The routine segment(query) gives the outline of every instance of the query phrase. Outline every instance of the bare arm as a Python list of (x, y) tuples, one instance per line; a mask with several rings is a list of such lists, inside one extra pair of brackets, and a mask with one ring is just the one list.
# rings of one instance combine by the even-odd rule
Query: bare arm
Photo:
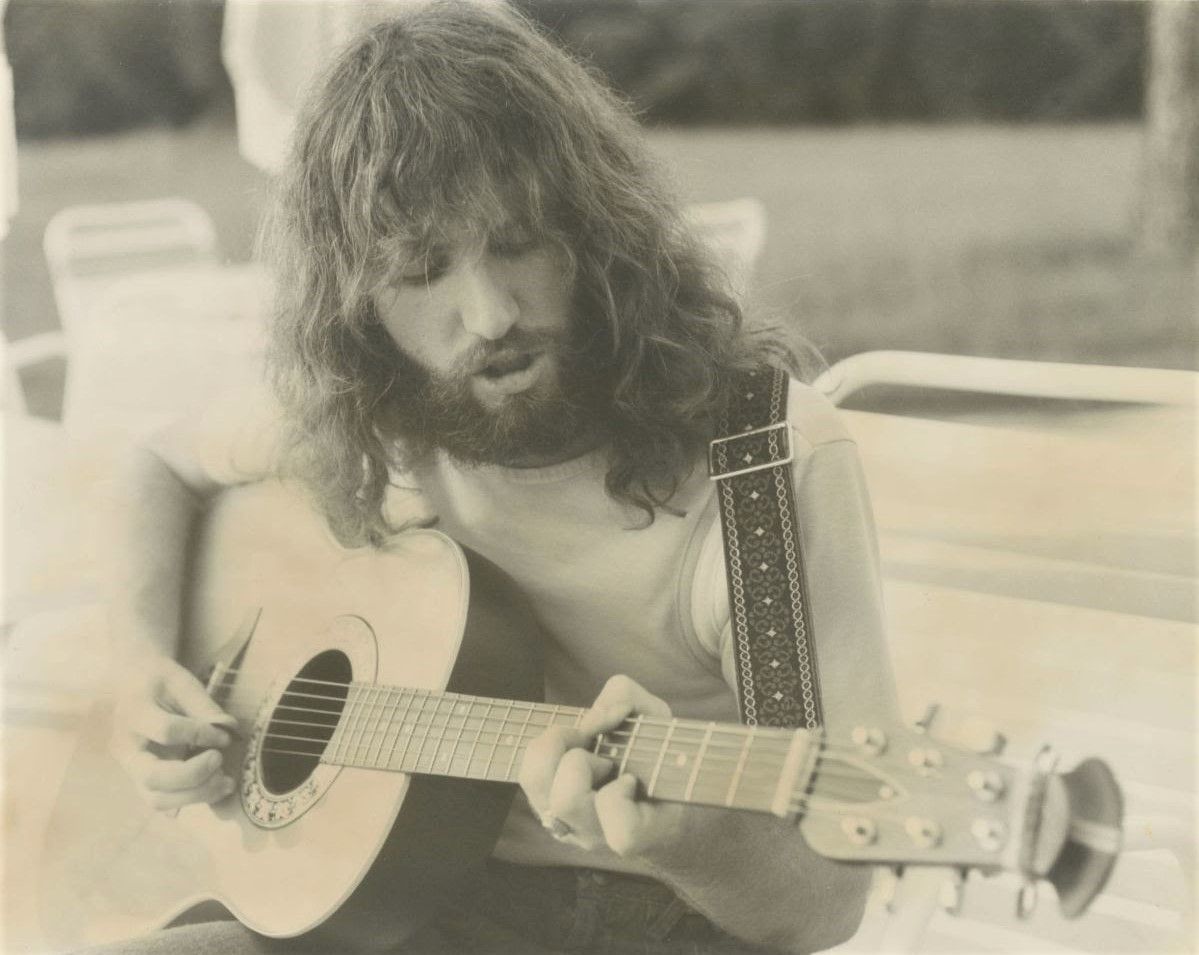
[(122, 475), (122, 501), (118, 545), (114, 550), (114, 564), (110, 590), (111, 624), (120, 655), (134, 658), (154, 653), (175, 657), (180, 649), (181, 612), (187, 551), (193, 526), (220, 485), (203, 477), (201, 469), (172, 460), (153, 444), (136, 448)]
[[(551, 730), (529, 746), (521, 779), (532, 806), (565, 820), (576, 833), (567, 838), (586, 848), (604, 843), (620, 854), (641, 860), (694, 906), (727, 931), (753, 943), (788, 952), (815, 952), (850, 938), (860, 922), (870, 879), (869, 868), (844, 865), (820, 857), (806, 845), (797, 826), (769, 817), (643, 802), (631, 778), (611, 780), (612, 765), (587, 752), (587, 734), (611, 728), (629, 711), (668, 716), (668, 705), (624, 677), (606, 686), (579, 732)], [(834, 435), (797, 464), (797, 503), (800, 515), (826, 727), (832, 735), (846, 735), (858, 721), (896, 720), (897, 706), (885, 639), (874, 535), (868, 502), (852, 445)], [(706, 650), (722, 661), (727, 681), (736, 681), (719, 529), (714, 529), (697, 568), (696, 623), (707, 636)]]
[(109, 608), (115, 649), (118, 705), (113, 747), (148, 802), (158, 809), (173, 809), (190, 802), (219, 800), (233, 790), (232, 781), (222, 770), (220, 750), (229, 744), (234, 721), (213, 702), (198, 679), (176, 662), (183, 648), (182, 617), (188, 559), (193, 529), (213, 497), (226, 485), (267, 473), (259, 461), (236, 472), (205, 457), (234, 459), (239, 429), (231, 427), (227, 442), (213, 439), (222, 415), (216, 414), (201, 422), (178, 424), (132, 452), (121, 475), (121, 502), (111, 569)]

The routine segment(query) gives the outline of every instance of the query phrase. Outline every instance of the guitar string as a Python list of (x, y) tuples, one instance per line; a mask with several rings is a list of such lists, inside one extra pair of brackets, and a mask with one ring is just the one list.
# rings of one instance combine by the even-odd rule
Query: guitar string
[[(484, 747), (502, 746), (519, 748), (537, 737), (535, 732), (518, 732), (506, 733), (501, 731), (429, 722), (399, 724), (411, 728), (410, 737), (419, 744), (452, 742), (455, 746)], [(270, 725), (278, 724), (315, 726), (332, 731), (328, 736), (303, 736), (268, 731), (260, 736), (263, 741), (284, 739), (319, 744), (323, 749), (332, 742), (337, 724), (314, 724), (272, 719)], [(395, 723), (385, 727), (378, 726), (361, 733), (358, 740), (341, 744), (346, 748), (355, 749), (368, 748), (387, 739), (389, 730), (397, 728)], [(642, 751), (630, 750), (630, 758), (654, 761), (664, 757), (663, 768), (671, 768), (672, 760), (666, 759), (672, 751), (669, 747), (647, 745)], [(826, 762), (822, 771), (828, 775), (841, 775), (847, 778), (877, 780), (876, 776), (850, 766), (840, 771), (827, 761), (838, 759), (835, 753), (826, 755)], [(702, 756), (706, 760), (711, 756), (714, 761), (737, 762), (746, 746), (729, 744), (725, 748), (731, 752), (722, 753), (709, 746)], [(630, 734), (619, 731), (610, 731), (603, 734), (603, 743), (615, 752), (609, 758), (618, 759), (625, 750), (611, 738)], [(676, 734), (670, 740), (679, 744), (675, 751), (676, 755), (682, 755), (690, 742)], [(786, 752), (755, 750), (753, 754), (786, 758)], [(747, 765), (757, 771), (774, 771), (775, 767), (765, 767), (752, 763)], [(659, 740), (642, 737), (642, 741), (650, 743), (666, 743), (666, 738)], [(435, 736), (432, 730), (444, 731)], [(351, 730), (346, 733), (351, 737), (355, 731)], [(472, 755), (471, 759), (486, 758)]]
[[(410, 704), (421, 698), (416, 715), (444, 716), (448, 718), (458, 714), (440, 713), (439, 708), (448, 703), (460, 702), (492, 708), (510, 707), (550, 718), (547, 722), (529, 724), (538, 730), (556, 725), (551, 704), (540, 704), (523, 701), (503, 701), (421, 689), (394, 687), (378, 687), (382, 691), (378, 699), (351, 701), (343, 697), (304, 693), (300, 691), (284, 690), (282, 696), (303, 696), (314, 699), (324, 699), (340, 705), (342, 710), (299, 707), (281, 702), (277, 708), (340, 717), (340, 713), (350, 706), (382, 710), (408, 695)], [(785, 750), (790, 747), (794, 730), (775, 727), (751, 727), (734, 724), (718, 724), (714, 732), (728, 735), (753, 736), (755, 747), (776, 743)], [(681, 723), (672, 719), (640, 716), (640, 724), (644, 730), (673, 728), (674, 733), (684, 732), (705, 733), (709, 724), (692, 720)], [(373, 688), (378, 685), (360, 683), (335, 683), (331, 681), (314, 681), (336, 686)], [(830, 744), (834, 748), (840, 747), (845, 754), (852, 755), (861, 752), (857, 747), (840, 744)], [(713, 740), (712, 744), (738, 748), (744, 743)], [(468, 713), (462, 719), (488, 720), (494, 717)], [(562, 712), (562, 716), (570, 716), (572, 711), (582, 713), (581, 709), (572, 707)], [(425, 709), (424, 702), (433, 701), (433, 709)], [(649, 736), (648, 741), (657, 741), (657, 737)]]
[[(812, 802), (813, 798), (827, 799), (837, 802), (849, 802), (849, 797), (839, 797), (826, 790), (793, 795), (788, 802), (788, 813), (799, 813), (807, 816), (824, 815), (835, 818), (844, 818), (847, 811), (843, 808), (821, 806)], [(731, 804), (724, 799), (672, 799), (656, 792), (648, 795), (652, 799), (667, 801), (680, 801), (712, 806), (739, 809), (752, 809), (756, 807)], [(758, 797), (762, 805), (758, 811), (767, 811), (772, 802), (777, 787), (772, 786), (754, 793), (739, 785), (736, 790), (736, 796), (750, 798)], [(904, 823), (908, 817), (897, 813), (882, 811), (872, 804), (869, 810), (869, 819)], [(312, 759), (312, 754), (275, 748), (262, 750), (271, 754)], [(426, 772), (417, 768), (401, 770), (418, 775)], [(505, 777), (500, 777), (492, 781), (514, 781)], [(492, 779), (485, 775), (478, 778)]]
[[(416, 719), (395, 721), (394, 714), (370, 727), (352, 725), (345, 731), (347, 735), (358, 734), (361, 738), (353, 746), (373, 745), (392, 731), (407, 728), (413, 739), (425, 742), (443, 742), (451, 739), (457, 744), (475, 746), (522, 745), (537, 737), (543, 727), (537, 725), (510, 727), (488, 726), (486, 717), (477, 717), (473, 726), (469, 716), (458, 726), (448, 719), (437, 721), (435, 712), (425, 711), (428, 720), (420, 719), (421, 713), (416, 713)], [(770, 740), (744, 731), (736, 742), (710, 739), (704, 750), (704, 759), (736, 761), (746, 747), (746, 740), (752, 740), (751, 747), (754, 753), (785, 758), (790, 751), (792, 731), (786, 731), (786, 740)], [(306, 726), (330, 730), (329, 736), (264, 733), (262, 739), (283, 738), (327, 745), (340, 725), (341, 715), (333, 711), (313, 710), (284, 706), (278, 709), (300, 710), (333, 717), (330, 723), (315, 723), (271, 717), (267, 725)], [(688, 727), (677, 726), (668, 738), (680, 749), (702, 742), (707, 733), (704, 724)], [(643, 730), (638, 733), (639, 741), (649, 753), (639, 758), (655, 758), (667, 739), (666, 735), (659, 737)], [(858, 749), (820, 741), (820, 752), (830, 759), (858, 755)], [(876, 779), (870, 773), (854, 768), (846, 774), (826, 765), (823, 771), (828, 775), (841, 775), (855, 779)], [(608, 743), (630, 735), (630, 731), (618, 728), (602, 734)], [(429, 732), (435, 728), (451, 735), (433, 736)], [(716, 731), (737, 734), (738, 727)], [(785, 746), (772, 749), (768, 744), (784, 742)], [(513, 743), (503, 742), (507, 738), (514, 739)]]
[[(405, 753), (398, 768), (420, 772), (420, 763), (427, 758), (431, 770), (439, 758), (447, 759), (449, 769), (460, 758), (465, 760), (464, 772), (469, 775), (473, 761), (487, 757), (453, 752), (425, 751), (428, 743), (454, 742), (455, 751), (459, 745), (469, 746), (472, 751), (479, 745), (492, 746), (490, 741), (478, 740), (457, 734), (452, 727), (439, 727), (451, 732), (436, 737), (428, 735), (418, 741), (419, 749), (414, 753)], [(830, 797), (846, 801), (862, 796), (858, 789), (843, 789), (834, 793), (831, 782), (865, 783), (876, 787), (883, 783), (879, 778), (849, 767), (849, 772), (837, 770), (826, 760), (812, 777), (827, 791)], [(753, 795), (758, 792), (773, 798), (778, 786), (776, 768), (749, 763), (744, 765), (737, 791)], [(264, 740), (283, 740), (304, 741), (321, 744), (321, 752), (311, 752), (263, 746), (261, 751), (320, 760), (329, 741), (323, 738), (300, 737), (265, 733)], [(359, 740), (350, 747), (355, 750), (366, 749), (368, 756), (364, 761), (368, 766), (379, 766), (378, 760), (369, 758), (371, 747), (386, 742), (372, 733), (371, 737)], [(726, 756), (712, 754), (715, 758), (710, 761), (705, 753), (709, 769), (717, 771), (728, 770), (719, 763), (736, 764), (740, 754)], [(658, 767), (660, 774), (690, 777), (692, 770), (665, 762)], [(659, 754), (655, 752), (632, 753), (628, 761), (659, 763)], [(616, 751), (604, 757), (615, 761), (623, 755), (619, 749), (607, 744)], [(344, 757), (346, 763), (354, 764), (354, 753)], [(703, 782), (709, 785), (716, 781), (710, 778)], [(519, 743), (507, 744), (519, 748)]]
[[(551, 715), (551, 720), (545, 726), (553, 725), (552, 714), (545, 714), (546, 710), (554, 708), (552, 704), (540, 704), (528, 701), (498, 701), (476, 696), (416, 688), (385, 686), (360, 682), (329, 681), (297, 677), (288, 682), (288, 686), (297, 683), (310, 683), (349, 689), (360, 687), (369, 692), (376, 689), (386, 698), (410, 694), (414, 700), (419, 696), (432, 700), (436, 708), (444, 703), (462, 702), (490, 707), (514, 705), (547, 715)], [(773, 738), (765, 734), (773, 732), (775, 738), (789, 746), (793, 730), (775, 727), (752, 727), (726, 724), (718, 732), (741, 733), (754, 732), (756, 741), (764, 741)], [(282, 696), (302, 696), (311, 699), (322, 699), (349, 706), (348, 696), (333, 696), (286, 689), (282, 690)], [(641, 716), (644, 726), (677, 724), (673, 719)], [(353, 701), (353, 704), (371, 707), (388, 705), (383, 699)], [(572, 712), (584, 713), (584, 708), (562, 707), (562, 715), (568, 715)], [(222, 681), (241, 672), (236, 668), (222, 672)], [(224, 682), (215, 686), (214, 690), (231, 688), (234, 684)]]
[[(508, 729), (497, 726), (487, 727), (487, 717), (476, 717), (473, 724), (469, 715), (458, 725), (447, 720), (438, 723), (434, 718), (437, 714), (426, 711), (429, 720), (407, 719), (397, 721), (390, 717), (371, 726), (351, 726), (345, 730), (347, 735), (357, 733), (362, 738), (353, 746), (373, 745), (380, 736), (405, 728), (414, 739), (441, 742), (451, 740), (466, 745), (517, 745), (528, 742), (540, 735), (541, 725)], [(790, 750), (790, 732), (784, 746), (772, 749), (758, 743), (784, 743), (744, 732), (740, 741), (710, 740), (705, 750), (705, 757), (735, 761), (746, 748), (745, 739), (752, 739), (752, 752), (785, 758)], [(340, 726), (341, 714), (331, 711), (306, 709), (283, 705), (276, 709), (299, 710), (327, 715), (335, 719), (330, 723), (318, 723), (269, 717), (268, 726), (304, 726), (330, 730), (330, 736), (311, 735), (307, 736), (267, 732), (261, 738), (302, 740), (316, 744), (327, 744)], [(642, 758), (655, 758), (662, 746), (655, 748), (653, 744), (676, 743), (679, 750), (702, 741), (706, 733), (700, 724), (694, 727), (678, 728), (669, 737), (638, 733), (638, 740), (649, 753)], [(832, 757), (857, 754), (854, 748), (820, 743), (821, 751)], [(618, 729), (603, 732), (606, 741), (631, 735), (631, 731)], [(442, 730), (451, 735), (432, 736), (429, 730)], [(860, 771), (852, 775), (875, 778)], [(504, 738), (514, 738), (514, 743), (505, 743)]]

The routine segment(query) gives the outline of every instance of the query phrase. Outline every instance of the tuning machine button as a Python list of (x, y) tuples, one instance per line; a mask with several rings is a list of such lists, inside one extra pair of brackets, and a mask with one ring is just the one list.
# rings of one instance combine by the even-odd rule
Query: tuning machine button
[(997, 802), (1004, 793), (1006, 788), (1002, 777), (996, 770), (973, 770), (967, 776), (967, 784), (976, 797), (985, 802)]
[(955, 916), (960, 914), (964, 900), (965, 878), (965, 872), (961, 870), (955, 870), (952, 876), (942, 883), (939, 890), (938, 901), (941, 907), (947, 914)]
[(922, 775), (932, 775), (940, 770), (943, 764), (943, 758), (940, 750), (932, 747), (916, 747), (909, 752), (908, 757), (909, 763)]
[(1023, 883), (1019, 891), (1017, 898), (1016, 912), (1019, 919), (1026, 920), (1030, 918), (1036, 910), (1039, 898), (1038, 887), (1036, 882), (1030, 880)]
[(917, 847), (927, 849), (933, 848), (940, 844), (942, 837), (942, 829), (935, 821), (920, 817), (909, 817), (905, 822), (905, 829), (909, 836)]
[(885, 752), (888, 744), (888, 738), (882, 730), (875, 727), (858, 726), (853, 729), (851, 736), (853, 743), (870, 755), (877, 756)]
[(971, 833), (981, 848), (990, 852), (999, 852), (1003, 847), (1007, 838), (1006, 828), (1002, 822), (993, 819), (979, 818), (974, 821), (971, 827)]
[(872, 820), (862, 817), (848, 817), (842, 820), (841, 827), (850, 842), (857, 846), (867, 846), (872, 844), (877, 840), (878, 834), (877, 826)]
[(1060, 759), (1060, 755), (1050, 744), (1043, 744), (1034, 757), (1034, 765), (1039, 772), (1046, 774), (1050, 774), (1056, 771)]

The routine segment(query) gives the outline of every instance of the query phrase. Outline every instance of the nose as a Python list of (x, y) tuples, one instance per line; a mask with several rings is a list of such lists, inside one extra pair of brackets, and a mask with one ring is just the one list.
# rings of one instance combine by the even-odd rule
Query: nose
[(462, 324), (470, 334), (490, 340), (497, 340), (503, 337), (517, 320), (518, 306), (499, 269), (485, 254), (480, 259), (463, 268), (462, 283), (462, 295), (460, 305)]

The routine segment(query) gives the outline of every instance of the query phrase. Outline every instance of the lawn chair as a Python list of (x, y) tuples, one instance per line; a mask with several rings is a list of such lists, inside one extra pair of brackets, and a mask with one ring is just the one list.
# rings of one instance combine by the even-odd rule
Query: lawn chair
[[(982, 411), (957, 408), (948, 421), (918, 418), (862, 411), (843, 412), (862, 455), (877, 518), (893, 656), (905, 713), (915, 718), (929, 700), (1001, 730), (1009, 739), (1007, 757), (1027, 761), (1044, 742), (1056, 745), (1065, 768), (1087, 755), (1099, 755), (1113, 766), (1125, 794), (1125, 833), (1122, 853), (1106, 889), (1078, 922), (1060, 917), (1047, 897), (1028, 920), (1016, 919), (1016, 881), (970, 877), (953, 916), (942, 910), (948, 873), (921, 872), (896, 896), (890, 913), (877, 906), (848, 951), (1189, 951), (1194, 925), (1194, 721), (1195, 625), (1194, 374), (894, 353), (858, 355), (830, 369), (818, 383), (841, 402), (873, 386), (982, 393), (991, 399)], [(998, 397), (1035, 403), (1004, 412)], [(936, 403), (917, 401), (906, 406), (926, 411)]]
[(157, 200), (74, 206), (61, 210), (49, 221), (42, 242), (52, 283), (62, 337), (61, 349), (69, 364), (63, 399), (63, 420), (69, 421), (73, 410), (81, 405), (73, 394), (72, 362), (84, 355), (95, 336), (97, 321), (108, 321), (101, 304), (111, 289), (133, 276), (166, 273), (185, 276), (195, 271), (217, 267), (220, 257), (214, 226), (206, 212), (193, 202), (178, 197)]

